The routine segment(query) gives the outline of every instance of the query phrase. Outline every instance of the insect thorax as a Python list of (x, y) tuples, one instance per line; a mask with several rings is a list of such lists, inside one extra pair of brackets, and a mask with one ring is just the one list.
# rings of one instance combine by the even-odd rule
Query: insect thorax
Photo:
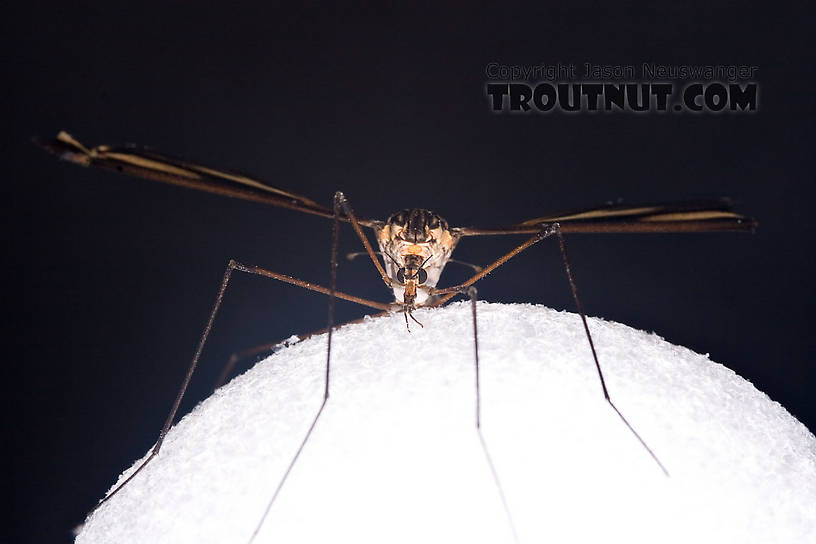
[[(427, 274), (427, 280), (417, 288), (416, 304), (420, 305), (428, 299), (427, 288), (436, 286), (440, 276), (457, 242), (457, 237), (452, 235), (446, 220), (432, 211), (421, 209), (405, 209), (391, 215), (376, 234), (380, 250), (383, 254), (384, 266), (389, 277), (396, 282), (399, 270), (414, 267), (420, 264)], [(403, 286), (393, 285), (396, 301), (402, 303), (404, 290)]]

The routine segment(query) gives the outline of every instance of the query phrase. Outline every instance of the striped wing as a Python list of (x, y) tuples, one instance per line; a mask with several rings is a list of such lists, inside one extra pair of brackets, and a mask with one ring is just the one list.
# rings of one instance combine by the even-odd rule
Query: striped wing
[(463, 236), (495, 235), (502, 234), (532, 234), (540, 231), (542, 226), (559, 223), (562, 233), (645, 233), (739, 231), (752, 232), (757, 225), (752, 218), (733, 212), (729, 200), (718, 200), (639, 205), (623, 205), (619, 204), (567, 213), (539, 217), (511, 226), (485, 229), (469, 227), (458, 228), (457, 231)]
[[(212, 193), (296, 210), (329, 218), (333, 217), (332, 210), (300, 195), (288, 192), (242, 174), (207, 167), (172, 158), (137, 146), (100, 146), (89, 149), (63, 130), (54, 140), (36, 141), (42, 147), (63, 159), (84, 166), (93, 166), (112, 170), (136, 177), (149, 179)], [(371, 226), (374, 221), (359, 219), (360, 225)]]

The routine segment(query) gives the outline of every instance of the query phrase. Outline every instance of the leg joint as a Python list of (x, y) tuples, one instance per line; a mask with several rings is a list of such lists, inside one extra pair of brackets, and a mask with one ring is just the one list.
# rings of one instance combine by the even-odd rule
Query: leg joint
[(539, 240), (549, 237), (555, 234), (560, 234), (560, 224), (557, 222), (554, 223), (541, 225), (541, 229), (538, 234)]
[(235, 260), (236, 259), (230, 259), (227, 269), (227, 272), (230, 273), (234, 270), (238, 270), (243, 272), (252, 273), (255, 271), (253, 269), (258, 267), (251, 267)]

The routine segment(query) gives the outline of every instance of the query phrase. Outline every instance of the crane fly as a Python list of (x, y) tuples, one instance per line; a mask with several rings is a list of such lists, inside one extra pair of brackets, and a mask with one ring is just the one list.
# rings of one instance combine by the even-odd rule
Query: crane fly
[[(481, 433), (476, 296), (475, 283), (517, 255), (545, 238), (553, 237), (557, 240), (571, 293), (581, 320), (606, 401), (667, 477), (669, 472), (646, 442), (613, 403), (608, 392), (567, 253), (563, 234), (574, 233), (658, 233), (727, 231), (753, 232), (755, 220), (733, 211), (728, 200), (708, 200), (631, 206), (616, 204), (568, 213), (541, 216), (513, 225), (492, 228), (451, 227), (443, 217), (426, 209), (406, 209), (393, 213), (385, 221), (358, 217), (343, 193), (335, 192), (332, 208), (325, 207), (306, 197), (279, 188), (245, 175), (181, 161), (135, 145), (86, 147), (67, 133), (61, 131), (55, 139), (38, 141), (40, 145), (60, 158), (79, 165), (103, 168), (134, 176), (240, 199), (286, 208), (330, 219), (333, 223), (329, 288), (287, 275), (231, 260), (227, 267), (212, 310), (182, 384), (151, 453), (135, 471), (98, 503), (94, 510), (121, 490), (157, 455), (170, 428), (199, 359), (233, 272), (238, 271), (274, 279), (328, 295), (327, 350), (323, 401), (306, 434), (267, 506), (268, 512), (318, 421), (328, 400), (332, 332), (334, 328), (334, 301), (339, 298), (378, 310), (380, 314), (401, 313), (410, 332), (410, 320), (422, 325), (412, 314), (417, 308), (441, 306), (457, 295), (466, 294), (471, 300), (476, 378), (476, 428), (500, 493), (501, 487)], [(362, 254), (369, 257), (386, 287), (392, 290), (394, 302), (384, 303), (337, 291), (336, 286), (339, 222), (350, 223), (365, 250)], [(471, 265), (475, 273), (462, 283), (442, 288), (437, 286), (445, 266), (450, 262), (457, 244), (464, 236), (529, 235), (527, 239), (485, 267)], [(375, 252), (363, 228), (372, 229), (379, 251)], [(251, 540), (262, 526), (262, 518)]]

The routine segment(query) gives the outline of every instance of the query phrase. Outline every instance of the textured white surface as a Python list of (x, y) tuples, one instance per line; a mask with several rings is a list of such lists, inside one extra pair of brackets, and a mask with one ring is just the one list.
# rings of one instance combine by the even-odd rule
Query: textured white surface
[[(502, 484), (521, 542), (700, 542), (725, 543), (816, 542), (816, 438), (780, 406), (731, 371), (705, 357), (624, 325), (593, 319), (589, 322), (612, 398), (672, 473), (667, 479), (603, 399), (578, 315), (536, 306), (479, 303), (479, 319), (484, 435)], [(468, 302), (416, 313), (425, 326), (407, 334), (402, 316), (383, 318), (340, 329), (334, 337), (331, 397), (316, 429), (268, 516), (256, 542), (513, 542), (513, 537), (474, 425), (474, 382), (472, 332)], [(322, 335), (283, 349), (213, 394), (171, 430), (159, 456), (123, 490), (91, 516), (77, 539), (77, 543), (246, 543), (320, 404), (326, 340)]]

